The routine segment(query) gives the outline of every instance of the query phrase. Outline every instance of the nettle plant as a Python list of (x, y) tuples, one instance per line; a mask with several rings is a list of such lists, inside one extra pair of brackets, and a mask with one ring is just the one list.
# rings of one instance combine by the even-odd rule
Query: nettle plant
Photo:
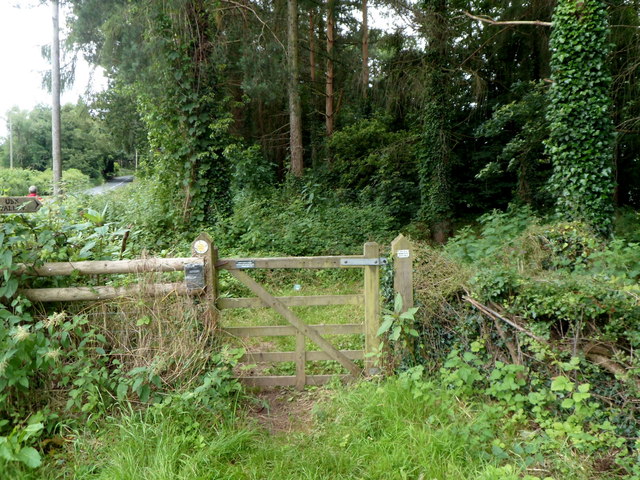
[(395, 296), (393, 311), (389, 310), (384, 310), (383, 321), (377, 332), (377, 336), (382, 338), (378, 350), (382, 358), (382, 351), (388, 351), (391, 363), (390, 367), (395, 368), (402, 363), (414, 364), (417, 357), (417, 351), (421, 349), (422, 345), (419, 340), (419, 327), (415, 316), (419, 308), (415, 307), (403, 311), (403, 303), (401, 294)]
[(34, 317), (32, 304), (19, 294), (18, 288), (26, 284), (28, 278), (18, 272), (22, 265), (37, 265), (45, 261), (74, 260), (109, 257), (117, 237), (98, 212), (85, 212), (53, 205), (44, 208), (38, 214), (28, 218), (19, 215), (7, 217), (0, 227), (0, 355), (0, 458), (9, 461), (19, 461), (30, 467), (37, 467), (40, 463), (40, 454), (33, 447), (41, 435), (52, 435), (62, 416), (51, 407), (52, 398), (61, 392), (67, 394), (66, 411), (69, 418), (95, 411), (104, 402), (99, 390), (109, 381), (108, 366), (109, 360), (103, 347), (107, 339), (94, 328), (89, 327), (85, 316), (56, 313), (46, 316)]

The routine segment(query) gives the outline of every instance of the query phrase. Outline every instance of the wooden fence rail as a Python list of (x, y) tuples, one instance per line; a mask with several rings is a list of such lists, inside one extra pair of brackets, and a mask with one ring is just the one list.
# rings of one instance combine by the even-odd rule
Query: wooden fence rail
[[(162, 283), (148, 283), (144, 281), (130, 285), (117, 287), (111, 286), (102, 286), (22, 289), (18, 292), (32, 301), (43, 302), (96, 301), (135, 296), (198, 295), (206, 294), (210, 296), (213, 290), (211, 286), (212, 282), (213, 258), (210, 251), (197, 251), (196, 247), (203, 242), (210, 246), (211, 240), (206, 234), (201, 234), (192, 245), (193, 257), (175, 258), (156, 258), (110, 261), (74, 261), (51, 263), (45, 263), (41, 265), (20, 265), (16, 273), (40, 277), (80, 275), (103, 275), (161, 273), (182, 271), (184, 275), (184, 282)], [(213, 307), (214, 298), (210, 298)], [(216, 315), (211, 308), (212, 315)]]
[(179, 271), (183, 270), (185, 265), (192, 264), (204, 265), (202, 257), (190, 257), (188, 258), (155, 258), (131, 260), (107, 261), (75, 261), (51, 263), (45, 263), (39, 266), (20, 265), (16, 273), (38, 276), (67, 276), (76, 273), (87, 275), (116, 274), (128, 274), (154, 272), (166, 272)]

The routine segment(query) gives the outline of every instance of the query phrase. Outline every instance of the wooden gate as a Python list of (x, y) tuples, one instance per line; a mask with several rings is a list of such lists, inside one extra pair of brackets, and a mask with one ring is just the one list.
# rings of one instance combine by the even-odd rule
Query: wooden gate
[[(381, 258), (379, 245), (375, 243), (366, 243), (362, 255), (302, 257), (214, 259), (214, 284), (219, 270), (226, 270), (257, 296), (252, 298), (217, 298), (216, 307), (220, 310), (235, 308), (257, 308), (270, 307), (282, 316), (290, 325), (280, 326), (222, 327), (222, 332), (235, 337), (296, 336), (296, 351), (282, 352), (254, 352), (246, 354), (241, 360), (246, 363), (265, 362), (270, 363), (295, 362), (296, 376), (263, 376), (239, 377), (246, 384), (259, 387), (276, 386), (295, 386), (302, 389), (305, 385), (318, 385), (328, 382), (334, 375), (307, 375), (305, 366), (308, 361), (335, 360), (349, 373), (342, 377), (353, 378), (374, 373), (373, 361), (366, 353), (373, 353), (378, 343), (376, 339), (380, 316), (380, 267), (388, 262), (386, 258)], [(275, 297), (245, 271), (256, 269), (328, 269), (332, 268), (358, 268), (364, 270), (364, 286), (362, 294)], [(364, 323), (308, 325), (289, 307), (305, 306), (349, 305), (364, 305)], [(323, 337), (328, 334), (364, 334), (364, 350), (339, 350)], [(320, 351), (306, 351), (305, 338), (319, 347)], [(364, 370), (353, 361), (364, 360)], [(216, 248), (211, 244), (211, 250), (216, 256)]]
[[(173, 292), (185, 295), (201, 295), (208, 306), (206, 324), (212, 326), (218, 323), (217, 312), (225, 309), (270, 307), (287, 320), (288, 325), (280, 326), (222, 327), (223, 333), (236, 337), (296, 336), (296, 351), (282, 352), (254, 352), (246, 354), (242, 360), (251, 363), (260, 362), (277, 363), (294, 361), (296, 366), (296, 376), (239, 377), (244, 383), (258, 387), (319, 385), (328, 382), (335, 375), (306, 375), (305, 364), (310, 361), (333, 360), (343, 366), (347, 373), (343, 377), (354, 378), (375, 373), (375, 360), (371, 357), (379, 343), (377, 336), (381, 316), (380, 269), (388, 260), (380, 256), (380, 246), (376, 243), (365, 243), (363, 255), (265, 258), (218, 258), (218, 251), (207, 234), (201, 234), (192, 245), (193, 257), (186, 258), (49, 263), (36, 267), (22, 266), (18, 272), (39, 276), (82, 274), (110, 274), (175, 271), (184, 269), (185, 281), (180, 283), (124, 287), (95, 286), (20, 290), (26, 297), (37, 302), (102, 300), (138, 294), (149, 295), (166, 295)], [(275, 297), (245, 271), (257, 269), (328, 269), (355, 268), (364, 270), (363, 294)], [(364, 305), (363, 323), (307, 325), (290, 307), (291, 306)], [(411, 246), (401, 234), (392, 244), (394, 263), (394, 290), (403, 296), (405, 308), (412, 305)], [(226, 270), (254, 293), (256, 298), (225, 298), (218, 295), (218, 272)], [(360, 334), (364, 336), (364, 348), (360, 350), (339, 350), (323, 336)], [(320, 350), (306, 351), (305, 339), (314, 343)], [(353, 360), (363, 360), (364, 369), (358, 366)]]

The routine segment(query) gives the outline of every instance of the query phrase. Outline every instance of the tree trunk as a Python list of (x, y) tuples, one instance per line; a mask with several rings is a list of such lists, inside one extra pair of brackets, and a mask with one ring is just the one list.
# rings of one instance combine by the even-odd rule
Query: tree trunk
[(53, 194), (58, 196), (61, 192), (61, 176), (62, 172), (61, 149), (61, 125), (60, 102), (60, 58), (59, 35), (59, 0), (52, 0), (53, 39), (51, 48), (52, 72), (51, 70), (52, 90), (52, 138), (53, 180)]
[(309, 13), (309, 55), (310, 73), (310, 77), (312, 85), (312, 88), (315, 88), (316, 76), (316, 55), (315, 48), (316, 50), (315, 39), (315, 26), (314, 17), (315, 9), (312, 9)]
[(302, 118), (302, 113), (299, 82), (298, 28), (298, 11), (297, 0), (288, 0), (288, 57), (289, 79), (289, 108), (290, 130), (290, 141), (291, 171), (294, 176), (301, 177), (303, 173)]
[(11, 118), (10, 115), (8, 120), (9, 128), (9, 142), (10, 156), (9, 154), (10, 162), (10, 169), (14, 169), (13, 156), (13, 127)]
[(367, 0), (362, 0), (362, 90), (363, 98), (367, 98), (368, 94), (369, 80), (369, 67), (368, 63), (369, 57), (369, 38), (368, 21)]
[(334, 71), (333, 54), (335, 39), (335, 26), (334, 9), (335, 7), (334, 0), (328, 0), (327, 9), (326, 42), (327, 57), (326, 70), (326, 88), (325, 93), (326, 101), (325, 105), (326, 127), (326, 133), (327, 137), (331, 137), (334, 131)]

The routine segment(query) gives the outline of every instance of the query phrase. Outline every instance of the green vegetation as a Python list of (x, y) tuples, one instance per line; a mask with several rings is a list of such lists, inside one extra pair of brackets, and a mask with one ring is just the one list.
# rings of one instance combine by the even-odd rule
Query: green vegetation
[[(52, 173), (51, 169), (47, 169), (41, 172), (40, 171), (20, 169), (0, 169), (0, 175), (1, 191), (2, 195), (15, 196), (26, 196), (29, 192), (29, 186), (34, 185), (38, 188), (38, 195), (51, 195), (52, 191)], [(75, 169), (63, 170), (62, 179), (64, 188), (67, 193), (81, 193), (95, 185), (91, 179), (80, 171)]]
[[(338, 389), (315, 405), (312, 423), (299, 432), (286, 435), (270, 433), (252, 421), (253, 402), (230, 377), (243, 348), (225, 347), (201, 329), (199, 306), (172, 299), (157, 303), (135, 298), (93, 308), (53, 310), (44, 317), (13, 292), (20, 286), (64, 286), (64, 281), (41, 278), (34, 283), (14, 273), (16, 264), (55, 260), (104, 259), (134, 256), (150, 236), (135, 235), (122, 251), (125, 230), (111, 208), (141, 193), (115, 192), (86, 209), (75, 200), (47, 204), (39, 213), (2, 223), (3, 296), (14, 298), (2, 307), (2, 416), (7, 419), (0, 429), (3, 465), (16, 478), (129, 478), (136, 474), (146, 478), (350, 478), (467, 478), (471, 479), (538, 478), (636, 478), (635, 443), (640, 427), (635, 403), (638, 337), (632, 326), (638, 321), (637, 213), (625, 212), (618, 219), (621, 235), (608, 242), (578, 223), (546, 223), (525, 207), (483, 215), (475, 226), (464, 228), (442, 249), (417, 242), (415, 282), (418, 307), (400, 315), (400, 304), (385, 315), (379, 334), (384, 343), (379, 360), (389, 378)], [(260, 278), (277, 294), (290, 294), (294, 280), (307, 294), (348, 293), (361, 281), (353, 271), (263, 274)], [(267, 310), (227, 314), (223, 320), (227, 325), (278, 324), (282, 321)], [(327, 310), (301, 309), (299, 313), (310, 323), (322, 323), (327, 315), (349, 321), (360, 314), (358, 307), (331, 307)], [(302, 252), (315, 252), (317, 239), (302, 236), (294, 247)], [(242, 295), (238, 285), (223, 276), (221, 286), (224, 291)], [(344, 337), (340, 348), (358, 348), (359, 338)], [(309, 372), (338, 372), (326, 361)], [(233, 245), (235, 237), (219, 232), (220, 245)], [(355, 232), (346, 248), (361, 246), (359, 232)], [(272, 374), (291, 374), (286, 364), (272, 370)], [(284, 341), (276, 349), (289, 350), (293, 345)], [(238, 250), (252, 249), (249, 243), (239, 243)], [(285, 209), (300, 212), (293, 201)]]
[[(415, 370), (392, 380), (368, 382), (329, 391), (330, 398), (315, 404), (312, 424), (307, 431), (273, 435), (244, 418), (231, 419), (229, 414), (214, 408), (201, 410), (181, 396), (151, 407), (143, 412), (133, 412), (108, 421), (98, 435), (87, 431), (62, 469), (77, 479), (195, 479), (199, 478), (250, 479), (300, 479), (405, 478), (506, 480), (549, 478), (557, 470), (567, 479), (587, 479), (596, 473), (588, 467), (580, 465), (565, 452), (541, 452), (538, 446), (529, 442), (529, 431), (511, 420), (505, 428), (503, 407), (469, 397), (461, 390), (448, 388), (446, 383), (424, 381)], [(49, 475), (41, 478), (55, 478), (51, 470)], [(546, 473), (527, 474), (527, 470)]]
[[(78, 170), (95, 181), (114, 174), (116, 162), (123, 163), (123, 156), (114, 144), (115, 138), (107, 132), (104, 122), (83, 102), (79, 102), (75, 105), (67, 104), (62, 108), (61, 115), (64, 126), (61, 141), (65, 170)], [(29, 112), (14, 108), (5, 114), (11, 121), (11, 152), (8, 141), (3, 142), (0, 152), (0, 172), (2, 167), (9, 168), (13, 153), (13, 167), (17, 169), (26, 169), (44, 172), (52, 166), (51, 140), (51, 110), (48, 106), (39, 105)], [(46, 179), (46, 184), (51, 183), (51, 173)]]
[[(93, 177), (113, 174), (116, 162), (125, 167), (140, 166), (139, 175), (155, 181), (154, 199), (178, 229), (197, 229), (225, 226), (227, 217), (246, 204), (235, 197), (240, 190), (266, 193), (257, 197), (265, 201), (299, 194), (306, 186), (354, 206), (374, 204), (386, 210), (400, 226), (412, 223), (441, 243), (451, 234), (458, 218), (478, 215), (518, 200), (546, 213), (555, 206), (563, 219), (586, 222), (603, 234), (610, 233), (614, 207), (638, 207), (638, 97), (637, 65), (639, 12), (633, 2), (561, 2), (557, 5), (543, 2), (492, 2), (480, 5), (457, 1), (431, 0), (407, 7), (385, 2), (379, 6), (393, 17), (407, 19), (409, 29), (392, 31), (366, 27), (353, 7), (337, 0), (329, 6), (338, 29), (329, 26), (325, 8), (300, 3), (296, 17), (301, 37), (293, 46), (302, 62), (296, 72), (284, 67), (290, 52), (285, 48), (289, 10), (265, 5), (251, 5), (252, 15), (236, 4), (226, 6), (199, 0), (142, 0), (104, 4), (76, 0), (67, 2), (71, 11), (68, 47), (108, 71), (109, 90), (63, 111), (63, 163)], [(48, 164), (46, 107), (29, 112), (14, 111), (16, 166), (44, 169)], [(289, 118), (301, 115), (289, 102), (286, 87), (295, 75), (301, 106), (303, 161), (299, 188), (290, 191), (291, 152), (301, 147), (288, 145)], [(520, 22), (510, 28), (480, 23), (462, 12)], [(331, 43), (330, 62), (322, 56)], [(6, 163), (8, 148), (5, 140), (2, 153)]]
[[(0, 222), (0, 470), (11, 478), (149, 479), (238, 478), (592, 479), (640, 478), (640, 333), (639, 130), (639, 7), (631, 1), (481, 2), (429, 0), (413, 5), (383, 2), (378, 5), (412, 24), (404, 31), (367, 30), (351, 4), (335, 0), (326, 7), (300, 1), (296, 17), (282, 4), (169, 0), (93, 1), (69, 0), (69, 46), (107, 70), (109, 90), (63, 111), (63, 151), (67, 192), (82, 191), (91, 181), (136, 166), (136, 181), (127, 189), (92, 198), (82, 195), (52, 198), (34, 215), (3, 215)], [(238, 358), (257, 345), (226, 339), (202, 320), (208, 313), (206, 302), (192, 298), (122, 298), (114, 302), (32, 305), (19, 291), (29, 287), (124, 286), (176, 280), (178, 273), (101, 276), (37, 277), (25, 274), (21, 265), (190, 255), (190, 244), (202, 230), (211, 235), (222, 256), (358, 254), (367, 240), (386, 246), (400, 231), (413, 238), (415, 307), (405, 312), (393, 295), (390, 270), (383, 271), (384, 313), (378, 333), (381, 344), (375, 357), (384, 376), (308, 392), (318, 396), (311, 421), (286, 434), (272, 432), (254, 419), (262, 401), (237, 384)], [(7, 195), (23, 195), (32, 183), (49, 194), (48, 108), (38, 107), (31, 112), (11, 111), (15, 169), (0, 168), (0, 189)], [(352, 293), (362, 279), (351, 271), (285, 272), (251, 272), (275, 294)], [(309, 323), (352, 322), (362, 314), (359, 306), (293, 307)], [(270, 310), (223, 312), (225, 325), (282, 324)], [(302, 123), (303, 166), (298, 163), (299, 144), (288, 143), (290, 127)], [(221, 295), (248, 293), (244, 287), (222, 274)], [(339, 373), (338, 363), (326, 361), (310, 367), (309, 373)], [(282, 350), (293, 349), (292, 339), (256, 340)], [(287, 25), (297, 17), (301, 36), (286, 43)], [(299, 91), (302, 110), (289, 104), (285, 84)], [(363, 337), (354, 335), (339, 339), (341, 348), (357, 348)], [(300, 69), (283, 68), (298, 48)], [(6, 140), (0, 153), (3, 167), (10, 161)], [(270, 368), (277, 374), (291, 373), (291, 364)], [(502, 27), (486, 17), (519, 21)]]

